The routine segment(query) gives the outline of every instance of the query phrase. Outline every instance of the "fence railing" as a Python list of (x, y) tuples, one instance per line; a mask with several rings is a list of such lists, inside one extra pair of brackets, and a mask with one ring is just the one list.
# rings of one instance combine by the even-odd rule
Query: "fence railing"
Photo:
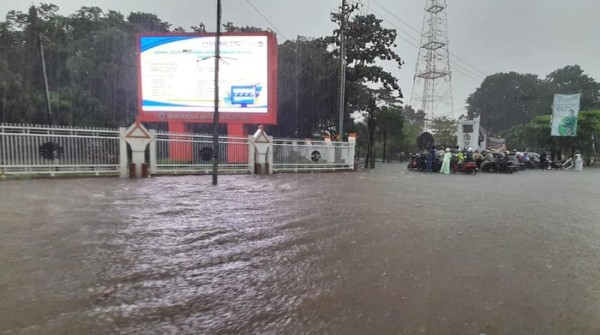
[[(156, 174), (178, 174), (201, 173), (208, 173), (212, 171), (213, 140), (212, 135), (206, 134), (196, 134), (178, 133), (156, 132), (156, 163), (154, 169), (151, 173)], [(219, 151), (218, 155), (219, 163), (219, 171), (234, 173), (250, 173), (250, 169), (248, 153), (249, 143), (249, 139), (242, 137), (233, 137), (221, 136), (219, 139)]]
[(295, 172), (321, 170), (350, 170), (354, 169), (354, 158), (355, 148), (354, 143), (342, 142), (311, 141), (307, 140), (286, 139), (275, 139), (273, 145), (273, 170), (276, 172)]
[(44, 126), (0, 124), (0, 175), (58, 175), (62, 174), (99, 175), (118, 175), (120, 163), (120, 132), (116, 129), (88, 128), (80, 128), (53, 126)]
[[(40, 126), (16, 124), (0, 124), (0, 176), (11, 175), (114, 175), (127, 176), (128, 158), (125, 129), (85, 128), (54, 126)], [(150, 131), (151, 135), (150, 145), (146, 152), (151, 174), (155, 175), (168, 174), (200, 174), (212, 172), (213, 142), (212, 134), (175, 133)], [(354, 166), (354, 143), (347, 143), (290, 139), (274, 139), (268, 153), (273, 172), (294, 172), (324, 170), (351, 170)], [(252, 137), (238, 137), (220, 136), (219, 141), (219, 173), (250, 173), (254, 171), (255, 153)]]

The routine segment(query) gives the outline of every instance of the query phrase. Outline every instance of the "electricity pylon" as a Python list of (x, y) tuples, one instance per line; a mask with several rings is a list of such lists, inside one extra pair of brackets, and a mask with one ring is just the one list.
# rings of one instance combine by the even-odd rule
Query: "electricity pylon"
[[(454, 118), (451, 79), (447, 26), (446, 0), (426, 0), (425, 14), (423, 24), (418, 58), (415, 71), (413, 86), (410, 103), (415, 110), (420, 109), (424, 111), (426, 115), (424, 126), (424, 131), (430, 131), (431, 123), (434, 118), (444, 116)], [(418, 107), (412, 104), (421, 104)]]

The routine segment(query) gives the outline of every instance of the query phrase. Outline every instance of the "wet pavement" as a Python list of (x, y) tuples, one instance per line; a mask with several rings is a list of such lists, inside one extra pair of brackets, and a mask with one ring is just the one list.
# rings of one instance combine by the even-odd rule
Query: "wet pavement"
[(582, 173), (558, 171), (526, 171), (511, 175), (445, 175), (408, 172), (398, 163), (379, 165), (375, 172), (303, 174), (286, 174), (270, 176), (221, 176), (219, 187), (210, 186), (210, 176), (161, 177), (146, 180), (98, 179), (0, 181), (0, 334), (478, 334), (600, 334), (600, 170), (587, 169)]

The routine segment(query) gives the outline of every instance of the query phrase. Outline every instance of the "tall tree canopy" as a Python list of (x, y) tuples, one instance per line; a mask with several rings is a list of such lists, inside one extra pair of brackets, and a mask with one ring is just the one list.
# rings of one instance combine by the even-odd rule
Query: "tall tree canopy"
[[(366, 15), (354, 15), (357, 7), (343, 9), (349, 17), (347, 21), (345, 30), (346, 60), (347, 64), (346, 75), (345, 114), (347, 118), (353, 112), (367, 109), (369, 102), (370, 93), (367, 85), (378, 85), (398, 98), (402, 98), (402, 92), (396, 77), (388, 71), (383, 68), (382, 63), (389, 62), (400, 69), (404, 62), (394, 50), (397, 46), (395, 42), (397, 35), (396, 29), (385, 28), (382, 24), (383, 21), (372, 14)], [(333, 36), (326, 38), (333, 48), (333, 54), (338, 58), (340, 54), (340, 38), (342, 14), (337, 12), (332, 14), (332, 21), (339, 25), (334, 32)]]
[(600, 83), (596, 82), (593, 78), (584, 73), (583, 69), (578, 65), (571, 65), (554, 71), (547, 76), (545, 80), (545, 83), (549, 92), (553, 95), (555, 93), (568, 94), (581, 93), (581, 110), (588, 110), (596, 108), (600, 108)]
[(425, 121), (426, 117), (426, 113), (422, 110), (415, 111), (413, 107), (409, 105), (408, 105), (403, 108), (404, 115), (407, 121), (412, 124), (418, 127), (419, 128), (423, 128)]
[(582, 93), (581, 110), (596, 108), (600, 107), (600, 84), (590, 77), (577, 65), (562, 68), (552, 72), (542, 80), (533, 74), (520, 74), (515, 72), (505, 73), (498, 73), (487, 77), (476, 91), (467, 98), (467, 110), (470, 117), (481, 115), (481, 122), (484, 127), (493, 133), (501, 133), (516, 125), (529, 123), (537, 115), (551, 114), (554, 93), (565, 94)]
[[(135, 39), (136, 33), (141, 31), (160, 32), (169, 31), (170, 24), (149, 13), (131, 13), (126, 20), (121, 13), (114, 11), (105, 12), (97, 7), (82, 7), (70, 16), (58, 15), (58, 6), (50, 4), (29, 7), (28, 12), (10, 11), (6, 17), (6, 21), (0, 23), (0, 74), (0, 121), (9, 122), (44, 123), (51, 121), (55, 124), (109, 126), (122, 125), (133, 120), (137, 114), (137, 81)], [(52, 111), (52, 120), (47, 115), (44, 88), (41, 53), (42, 46), (44, 51)]]
[(500, 73), (489, 76), (484, 80), (479, 88), (467, 98), (467, 108), (469, 117), (480, 115), (482, 125), (491, 132), (497, 132), (506, 130), (516, 124), (529, 122), (539, 111), (542, 93), (542, 87), (541, 82), (537, 76), (533, 74), (521, 74), (514, 72), (508, 73)]
[(523, 151), (542, 151), (549, 150), (556, 153), (561, 153), (567, 155), (572, 155), (577, 149), (581, 152), (586, 160), (597, 153), (594, 148), (600, 144), (600, 110), (587, 110), (579, 113), (578, 118), (578, 128), (576, 137), (552, 137), (550, 132), (551, 126), (551, 115), (541, 115), (537, 116), (531, 121), (525, 124), (515, 126), (506, 132), (507, 147)]
[[(185, 32), (183, 27), (173, 27), (153, 13), (136, 12), (125, 15), (119, 12), (86, 5), (68, 16), (59, 15), (59, 7), (51, 4), (39, 4), (24, 12), (12, 11), (7, 14), (5, 21), (0, 21), (0, 122), (31, 123), (52, 123), (65, 125), (118, 126), (132, 122), (138, 114), (137, 89), (136, 34), (140, 32)], [(314, 132), (325, 130), (336, 131), (340, 69), (336, 38), (339, 28), (332, 36), (317, 38), (298, 37), (294, 40), (280, 41), (278, 65), (279, 125), (271, 129), (275, 136), (310, 137)], [(401, 96), (397, 78), (383, 69), (380, 62), (392, 62), (400, 66), (403, 60), (393, 51), (396, 32), (381, 25), (382, 21), (372, 15), (360, 16), (351, 11), (346, 31), (348, 51), (346, 114), (348, 130), (351, 126), (350, 111), (366, 110), (370, 95), (368, 85), (375, 85)], [(48, 116), (40, 50), (44, 47), (53, 119)], [(228, 22), (223, 25), (224, 31), (233, 32), (271, 31), (260, 27), (238, 26)], [(206, 32), (206, 26), (201, 23), (189, 28), (194, 32)]]
[(439, 117), (433, 119), (431, 125), (432, 130), (435, 139), (435, 143), (439, 145), (450, 146), (454, 146), (457, 142), (457, 124), (456, 120), (446, 117)]

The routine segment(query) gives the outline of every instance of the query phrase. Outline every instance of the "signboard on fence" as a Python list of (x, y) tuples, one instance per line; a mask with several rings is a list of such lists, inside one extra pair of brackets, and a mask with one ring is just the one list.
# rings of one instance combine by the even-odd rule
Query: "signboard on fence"
[[(140, 120), (152, 122), (180, 121), (190, 123), (201, 123), (212, 122), (214, 108), (215, 50), (216, 36), (210, 33), (198, 34), (143, 34), (138, 35), (139, 89)], [(277, 44), (274, 34), (265, 32), (255, 33), (222, 33), (220, 45), (221, 46), (219, 68), (219, 108), (222, 123), (249, 123), (276, 124), (277, 112)]]
[(554, 94), (551, 132), (551, 136), (570, 136), (572, 137), (577, 136), (577, 119), (580, 108), (580, 102), (581, 94), (564, 95), (562, 94)]

